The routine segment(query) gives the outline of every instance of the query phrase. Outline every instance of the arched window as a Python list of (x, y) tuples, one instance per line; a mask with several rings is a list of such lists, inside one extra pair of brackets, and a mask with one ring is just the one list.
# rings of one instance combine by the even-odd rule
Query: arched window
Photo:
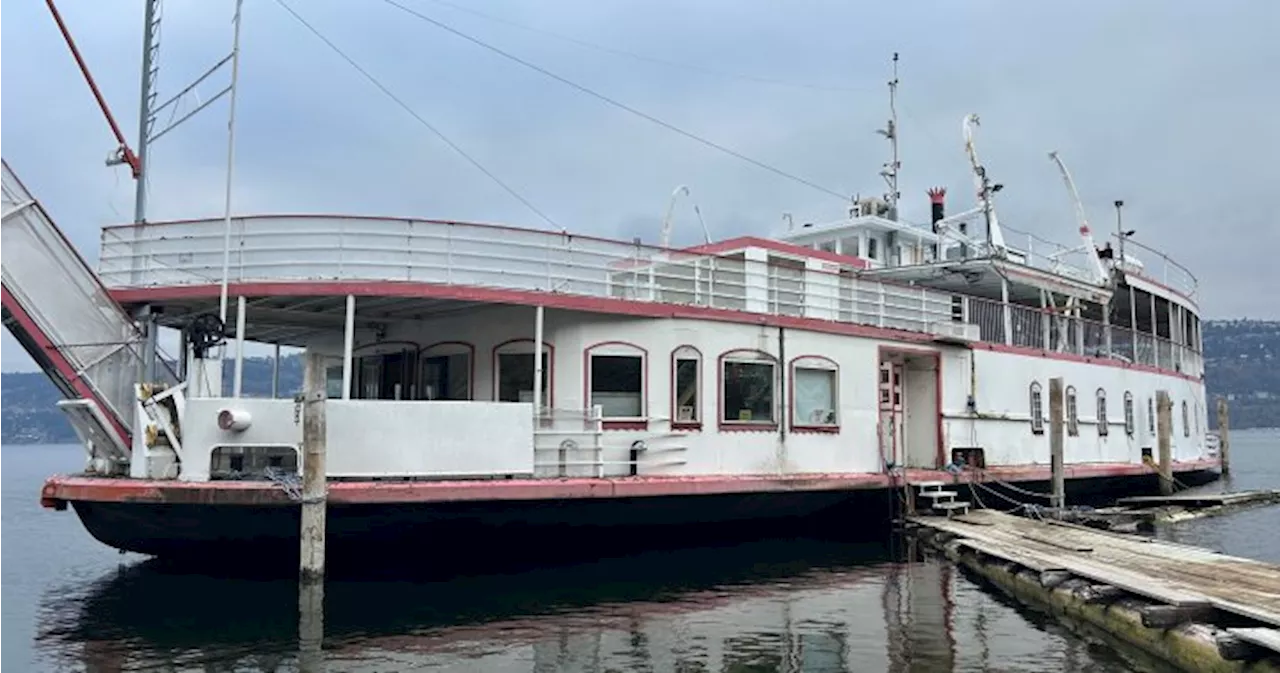
[(770, 355), (761, 351), (745, 349), (726, 352), (720, 356), (720, 425), (722, 429), (772, 430), (777, 428), (777, 389), (778, 381), (777, 360)]
[(672, 428), (682, 430), (700, 430), (702, 425), (701, 404), (701, 353), (696, 347), (686, 345), (676, 348), (671, 354), (671, 374), (672, 388), (671, 408)]
[(1181, 402), (1182, 424), (1184, 433), (1184, 437), (1190, 437), (1191, 433), (1190, 426), (1190, 416), (1187, 402), (1185, 399)]
[(474, 358), (475, 347), (469, 343), (457, 341), (447, 341), (433, 344), (422, 349), (419, 354), (421, 374), (417, 393), (420, 400), (473, 400)]
[(1107, 413), (1107, 404), (1106, 393), (1103, 388), (1099, 388), (1096, 393), (1097, 405), (1097, 429), (1099, 436), (1105, 436), (1109, 435), (1109, 425)]
[(1041, 385), (1036, 381), (1032, 381), (1029, 392), (1030, 398), (1029, 402), (1030, 410), (1031, 429), (1034, 434), (1044, 434), (1043, 396)]
[(1135, 434), (1136, 428), (1135, 419), (1134, 400), (1131, 392), (1126, 391), (1124, 395), (1123, 406), (1124, 418), (1126, 434), (1131, 437)]
[(587, 404), (589, 408), (600, 407), (605, 429), (647, 429), (648, 418), (647, 403), (647, 351), (639, 346), (624, 342), (610, 341), (589, 346), (584, 352), (586, 379), (585, 383)]
[(1147, 412), (1148, 426), (1148, 434), (1155, 435), (1155, 428), (1156, 420), (1154, 403), (1153, 398), (1149, 397), (1148, 400)]
[[(534, 343), (532, 339), (523, 338), (504, 342), (493, 349), (494, 383), (494, 401), (532, 403), (535, 376)], [(554, 345), (544, 342), (542, 348), (541, 403), (544, 411), (554, 408), (553, 392), (554, 370)]]
[(1065, 406), (1067, 429), (1068, 436), (1079, 436), (1078, 405), (1076, 391), (1074, 386), (1067, 386), (1065, 393)]
[(800, 356), (791, 361), (791, 424), (794, 431), (839, 432), (838, 397), (838, 365), (828, 358), (820, 356)]

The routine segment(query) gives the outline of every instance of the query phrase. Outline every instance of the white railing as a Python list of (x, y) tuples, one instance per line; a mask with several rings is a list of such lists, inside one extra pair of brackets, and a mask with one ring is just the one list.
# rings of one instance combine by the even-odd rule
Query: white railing
[[(419, 220), (302, 216), (233, 219), (229, 279), (231, 283), (261, 281), (394, 281), (496, 288), (666, 303), (824, 319), (927, 332), (931, 322), (951, 319), (951, 294), (921, 288), (856, 278), (831, 271), (774, 264), (764, 254), (758, 259), (700, 254), (561, 233), (464, 223)], [(218, 219), (107, 228), (103, 231), (100, 274), (105, 284), (113, 288), (216, 284), (221, 276), (224, 223)]]
[(996, 301), (967, 297), (969, 322), (979, 327), (981, 341), (1003, 343), (1049, 351), (1130, 362), (1198, 376), (1203, 374), (1203, 358), (1192, 348), (1152, 334), (1031, 307), (1008, 305), (1010, 338), (1005, 340), (1005, 306)]
[[(233, 219), (229, 278), (230, 282), (333, 281), (380, 281), (426, 283), (578, 295), (803, 317), (930, 333), (951, 322), (978, 325), (979, 340), (1142, 363), (1199, 375), (1200, 354), (1169, 340), (1022, 306), (1003, 307), (999, 302), (856, 276), (813, 266), (797, 259), (777, 260), (761, 249), (731, 256), (701, 254), (561, 233), (489, 225), (425, 220), (323, 216), (270, 216)], [(215, 284), (221, 275), (224, 223), (220, 219), (113, 227), (103, 230), (100, 274), (105, 285), (116, 288)]]

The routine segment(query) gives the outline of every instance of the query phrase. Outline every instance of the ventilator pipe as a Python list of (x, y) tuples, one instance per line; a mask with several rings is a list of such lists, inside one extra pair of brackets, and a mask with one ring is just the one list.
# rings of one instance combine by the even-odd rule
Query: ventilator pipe
[(252, 420), (250, 413), (248, 411), (237, 409), (223, 409), (218, 412), (217, 422), (220, 429), (224, 431), (237, 432), (242, 432), (250, 427)]

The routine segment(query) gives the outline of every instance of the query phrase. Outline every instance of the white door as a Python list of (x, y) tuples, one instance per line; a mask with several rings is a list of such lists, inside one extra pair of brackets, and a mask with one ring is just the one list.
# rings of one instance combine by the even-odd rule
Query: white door
[(879, 427), (882, 457), (887, 462), (900, 467), (904, 461), (904, 411), (902, 389), (903, 365), (890, 362), (882, 362), (879, 377)]

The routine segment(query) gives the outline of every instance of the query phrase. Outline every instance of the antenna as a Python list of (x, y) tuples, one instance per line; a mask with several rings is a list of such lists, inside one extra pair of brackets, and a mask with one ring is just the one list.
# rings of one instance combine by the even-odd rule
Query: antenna
[(877, 131), (890, 141), (892, 158), (890, 162), (886, 163), (880, 174), (885, 180), (889, 188), (889, 192), (885, 196), (889, 211), (889, 219), (897, 221), (897, 207), (900, 196), (898, 185), (898, 179), (901, 163), (899, 158), (897, 113), (896, 108), (896, 91), (899, 83), (898, 68), (899, 54), (895, 51), (892, 58), (892, 79), (888, 82), (890, 115), (886, 128)]

